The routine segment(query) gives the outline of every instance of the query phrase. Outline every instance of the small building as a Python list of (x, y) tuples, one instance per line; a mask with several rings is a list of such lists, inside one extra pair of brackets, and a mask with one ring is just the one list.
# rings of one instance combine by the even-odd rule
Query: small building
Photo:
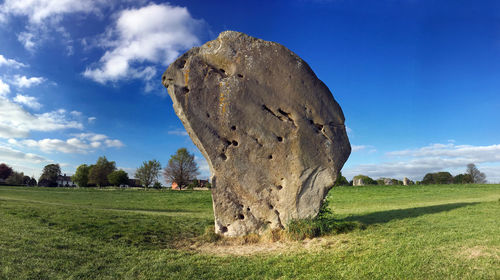
[(177, 182), (173, 181), (175, 182), (172, 182), (171, 187), (172, 190), (180, 190), (180, 188)]
[(59, 175), (56, 180), (57, 186), (60, 187), (74, 187), (76, 186), (74, 182), (71, 180), (71, 176), (67, 176), (66, 174), (62, 175)]
[[(207, 189), (209, 185), (209, 181), (208, 180), (194, 179), (190, 185), (190, 186), (194, 183), (195, 183), (192, 189), (197, 190), (202, 190)], [(181, 186), (176, 182), (174, 180), (171, 185), (171, 190), (181, 190)], [(183, 186), (183, 189), (187, 188), (187, 186)]]

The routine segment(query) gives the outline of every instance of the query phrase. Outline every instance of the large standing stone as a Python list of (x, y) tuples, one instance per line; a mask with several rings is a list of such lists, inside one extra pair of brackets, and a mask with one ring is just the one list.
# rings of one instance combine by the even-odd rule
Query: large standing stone
[(295, 54), (280, 44), (254, 38), (238, 32), (227, 31), (221, 33), (217, 39), (190, 50), (169, 66), (162, 78), (173, 101), (173, 107), (190, 136), (207, 160), (212, 174), (213, 189), (212, 193), (216, 232), (229, 236), (237, 236), (255, 232), (259, 233), (268, 228), (285, 227), (290, 220), (315, 216), (318, 212), (323, 199), (334, 182), (351, 151), (344, 124), (344, 117), (341, 109), (324, 83), (319, 80), (308, 65)]

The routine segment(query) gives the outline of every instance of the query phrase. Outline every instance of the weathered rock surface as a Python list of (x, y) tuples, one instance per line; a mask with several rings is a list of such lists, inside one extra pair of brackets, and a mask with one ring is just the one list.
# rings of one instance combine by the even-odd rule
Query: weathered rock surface
[(415, 184), (412, 182), (414, 181), (412, 181), (406, 177), (403, 179), (403, 185), (406, 186)]
[(394, 185), (394, 181), (390, 178), (384, 178), (383, 181), (384, 181), (384, 185)]
[(193, 141), (207, 159), (212, 175), (213, 188), (212, 193), (216, 232), (229, 236), (237, 236), (262, 231), (268, 228), (285, 227), (291, 219), (311, 217), (317, 214), (323, 199), (331, 187), (350, 153), (351, 149), (345, 129), (343, 112), (324, 83), (319, 80), (308, 65), (295, 54), (280, 44), (254, 38), (238, 32), (227, 31), (220, 34), (217, 39), (190, 50), (169, 66), (162, 78), (173, 101), (173, 107)]
[(362, 178), (354, 178), (353, 181), (353, 186), (363, 186), (365, 185)]

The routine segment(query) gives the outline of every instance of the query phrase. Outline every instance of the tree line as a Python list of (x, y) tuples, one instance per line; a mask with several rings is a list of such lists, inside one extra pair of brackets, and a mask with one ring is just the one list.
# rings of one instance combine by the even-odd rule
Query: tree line
[[(159, 176), (162, 169), (161, 163), (155, 159), (143, 162), (141, 166), (137, 168), (134, 175), (136, 179), (130, 179), (127, 172), (121, 169), (118, 170), (114, 161), (109, 161), (104, 155), (98, 158), (95, 164), (80, 164), (73, 175), (70, 180), (80, 187), (84, 187), (95, 186), (100, 188), (106, 186), (138, 186), (159, 188), (163, 187), (159, 180)], [(198, 167), (193, 154), (189, 153), (186, 148), (180, 148), (169, 160), (167, 165), (163, 169), (163, 175), (167, 184), (169, 183), (176, 182), (180, 188), (189, 186), (193, 186), (193, 182), (199, 174)], [(44, 167), (38, 182), (32, 177), (25, 176), (22, 172), (17, 172), (3, 162), (0, 166), (0, 182), (10, 185), (20, 185), (52, 187), (58, 187), (58, 179), (61, 178), (61, 169), (59, 164), (49, 164)]]
[[(414, 182), (409, 179), (409, 184), (422, 184), (426, 185), (433, 184), (470, 184), (474, 183), (478, 184), (482, 183), (486, 183), (486, 175), (478, 170), (475, 164), (471, 163), (467, 165), (465, 173), (454, 176), (448, 172), (442, 172), (428, 173), (424, 176), (422, 180)], [(357, 179), (362, 181), (364, 185), (403, 185), (403, 181), (395, 179), (389, 178), (380, 178), (376, 180), (373, 179), (368, 176), (360, 174), (354, 177), (353, 180), (349, 181), (340, 173), (334, 186), (340, 186), (353, 185), (353, 181)]]

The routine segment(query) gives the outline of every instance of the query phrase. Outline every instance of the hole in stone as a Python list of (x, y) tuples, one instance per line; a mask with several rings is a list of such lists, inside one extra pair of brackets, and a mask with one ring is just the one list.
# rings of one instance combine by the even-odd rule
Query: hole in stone
[(186, 64), (186, 60), (181, 60), (179, 64), (179, 68), (184, 68), (185, 64)]
[(232, 131), (236, 130), (236, 126), (231, 126), (231, 130), (234, 130)]
[(224, 225), (221, 229), (221, 232), (224, 233), (228, 231), (228, 228), (225, 226)]
[(331, 162), (333, 160), (329, 159), (328, 158), (328, 162)]
[(274, 157), (271, 155), (269, 155), (268, 158), (271, 159)]
[(283, 138), (280, 136), (278, 136), (277, 139), (280, 143), (281, 142), (283, 141)]
[(238, 142), (234, 140), (232, 141), (232, 145), (237, 146), (238, 146)]
[(279, 217), (280, 214), (278, 210), (273, 211), (277, 214), (275, 215), (278, 215)]
[(269, 209), (273, 209), (275, 207), (273, 205), (269, 204)]
[(243, 214), (239, 214), (238, 217), (239, 219), (243, 220), (245, 218)]
[(207, 112), (206, 114), (207, 118), (210, 118), (210, 114)]
[(275, 188), (277, 188), (279, 190), (283, 189), (283, 186), (279, 185)]
[(225, 74), (225, 70), (221, 68), (218, 70)]
[(243, 78), (243, 75), (242, 74), (238, 74), (237, 75), (239, 78)]
[(165, 81), (166, 77), (167, 76), (163, 76), (162, 79), (162, 81)]
[(247, 207), (247, 211), (250, 211), (250, 209), (251, 208)]
[(283, 179), (285, 178), (281, 178), (281, 181), (285, 180)]
[(232, 144), (232, 142), (228, 140), (225, 140), (226, 144), (226, 146), (228, 146)]
[(223, 160), (227, 160), (227, 156), (223, 153), (221, 154), (220, 155), (221, 159)]

